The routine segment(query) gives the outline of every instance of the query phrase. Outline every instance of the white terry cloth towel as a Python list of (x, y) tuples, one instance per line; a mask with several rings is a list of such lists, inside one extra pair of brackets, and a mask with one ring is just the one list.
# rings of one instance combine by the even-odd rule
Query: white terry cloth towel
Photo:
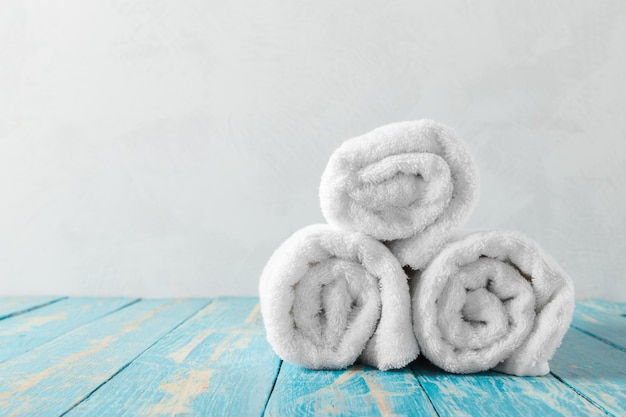
[(411, 284), (414, 328), (422, 353), (434, 364), (450, 372), (469, 373), (494, 368), (501, 372), (522, 376), (539, 376), (549, 373), (548, 362), (561, 343), (571, 321), (574, 308), (574, 288), (570, 278), (551, 257), (534, 242), (518, 232), (500, 231), (480, 231), (468, 234), (448, 244), (424, 271), (416, 274)]
[(322, 212), (329, 223), (348, 229), (360, 231), (387, 243), (402, 265), (408, 265), (414, 269), (422, 269), (438, 251), (470, 213), (478, 197), (478, 174), (474, 161), (465, 145), (453, 130), (435, 121), (425, 119), (390, 124), (378, 128), (361, 136), (347, 140), (332, 154), (322, 176), (319, 193)]
[(287, 239), (271, 256), (260, 278), (260, 305), (268, 340), (276, 353), (286, 361), (314, 369), (344, 369), (358, 360), (381, 370), (401, 368), (416, 358), (419, 352), (412, 326), (409, 289), (406, 275), (396, 259), (383, 244), (361, 233), (342, 230), (328, 225), (312, 225), (300, 230)]

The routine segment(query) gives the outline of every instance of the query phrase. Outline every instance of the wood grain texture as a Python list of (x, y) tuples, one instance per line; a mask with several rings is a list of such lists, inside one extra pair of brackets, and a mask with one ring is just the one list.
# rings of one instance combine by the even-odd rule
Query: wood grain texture
[(450, 374), (438, 369), (422, 358), (403, 370), (382, 372), (359, 364), (342, 371), (312, 371), (280, 361), (265, 339), (257, 298), (221, 298), (214, 300), (142, 300), (133, 304), (131, 299), (76, 299), (70, 298), (41, 307), (0, 320), (0, 351), (8, 346), (19, 346), (26, 350), (0, 363), (0, 416), (173, 416), (258, 416), (329, 415), (362, 416), (467, 416), (482, 415), (531, 416), (573, 416), (626, 415), (626, 352), (619, 347), (624, 305), (593, 300), (579, 303), (574, 324), (551, 362), (552, 375), (536, 378), (515, 377), (493, 372), (464, 375)]
[(500, 415), (525, 417), (530, 416), (605, 416), (604, 411), (596, 407), (552, 376), (538, 377), (516, 377), (494, 372), (485, 372), (468, 375), (451, 374), (437, 368), (422, 358), (410, 366), (427, 393), (439, 416), (491, 416)]
[(355, 365), (344, 371), (320, 371), (310, 370), (284, 362), (266, 409), (265, 416), (269, 417), (308, 416), (330, 416), (334, 415), (351, 416), (437, 416), (424, 391), (410, 370), (406, 368), (398, 370), (384, 372), (362, 365)]
[(256, 298), (216, 299), (180, 327), (166, 336), (139, 357), (131, 364), (85, 401), (71, 411), (67, 416), (124, 414), (131, 416), (168, 416), (175, 415), (198, 416), (261, 416), (279, 368), (280, 361), (266, 342)]
[(573, 389), (611, 414), (617, 416), (626, 416), (626, 352), (615, 348), (589, 335), (575, 329), (571, 329), (566, 335), (562, 345), (551, 362), (552, 373)]
[(106, 298), (102, 299), (86, 298), (69, 298), (3, 320), (0, 329), (0, 362), (4, 361), (38, 346), (94, 320), (136, 301), (138, 299), (122, 298)]
[(26, 312), (31, 310), (54, 302), (62, 299), (65, 297), (0, 297), (0, 320), (8, 317)]
[(578, 302), (574, 314), (572, 326), (582, 331), (598, 338), (606, 342), (619, 349), (626, 351), (626, 304), (615, 304), (605, 305), (596, 301), (590, 301), (588, 302)]
[(143, 300), (91, 323), (17, 357), (0, 364), (0, 416), (59, 416), (81, 401), (159, 339), (207, 304), (208, 300)]

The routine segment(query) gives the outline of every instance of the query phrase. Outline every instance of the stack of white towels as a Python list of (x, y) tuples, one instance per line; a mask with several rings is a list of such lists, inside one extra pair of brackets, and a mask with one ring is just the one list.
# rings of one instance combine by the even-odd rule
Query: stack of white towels
[(434, 364), (449, 372), (470, 373), (491, 369), (519, 376), (537, 376), (549, 373), (548, 362), (560, 344), (570, 324), (574, 307), (574, 289), (570, 278), (549, 255), (530, 239), (517, 232), (494, 230), (469, 232), (460, 230), (478, 199), (479, 180), (475, 163), (466, 146), (452, 129), (432, 120), (422, 120), (386, 125), (366, 134), (346, 141), (333, 153), (322, 176), (319, 193), (322, 211), (328, 224), (308, 226), (292, 235), (271, 256), (260, 278), (260, 305), (269, 343), (283, 360), (314, 369), (343, 369), (357, 361), (385, 370), (405, 367), (421, 353)]

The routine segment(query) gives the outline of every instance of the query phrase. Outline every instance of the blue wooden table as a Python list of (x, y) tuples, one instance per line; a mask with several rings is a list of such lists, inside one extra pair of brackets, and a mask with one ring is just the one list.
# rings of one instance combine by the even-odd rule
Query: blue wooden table
[(403, 416), (491, 416), (605, 415), (626, 416), (626, 305), (593, 300), (578, 302), (573, 324), (551, 364), (552, 374), (537, 378), (512, 377), (492, 372), (469, 375), (452, 375), (439, 370), (421, 358), (403, 370), (383, 372), (358, 364), (344, 371), (311, 371), (279, 361), (265, 340), (257, 298), (244, 298), (139, 300), (127, 298), (41, 298), (0, 298), (0, 416), (183, 416), (294, 416), (298, 415)]

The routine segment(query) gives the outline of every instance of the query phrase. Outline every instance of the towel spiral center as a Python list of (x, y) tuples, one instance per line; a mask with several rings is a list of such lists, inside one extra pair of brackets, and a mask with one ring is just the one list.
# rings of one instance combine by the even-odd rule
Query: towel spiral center
[[(349, 260), (331, 257), (312, 266), (294, 287), (295, 296), (292, 311), (295, 328), (308, 340), (313, 344), (324, 349), (338, 349), (346, 333), (350, 329), (367, 333), (372, 326), (368, 323), (376, 322), (381, 303), (377, 280), (360, 265)], [(365, 341), (370, 335), (364, 335)]]
[(404, 153), (389, 156), (355, 171), (347, 189), (348, 195), (363, 211), (376, 218), (381, 227), (383, 239), (394, 239), (407, 237), (420, 231), (437, 219), (444, 211), (450, 202), (453, 192), (453, 183), (450, 169), (446, 161), (438, 155), (430, 153)]
[(534, 316), (534, 300), (533, 289), (516, 268), (504, 262), (487, 258), (480, 258), (475, 261), (461, 267), (455, 277), (448, 280), (437, 302), (438, 308), (438, 323), (443, 339), (452, 346), (456, 352), (478, 350), (495, 345), (508, 346), (508, 350), (514, 349), (526, 336), (532, 328), (533, 321), (528, 318)]

